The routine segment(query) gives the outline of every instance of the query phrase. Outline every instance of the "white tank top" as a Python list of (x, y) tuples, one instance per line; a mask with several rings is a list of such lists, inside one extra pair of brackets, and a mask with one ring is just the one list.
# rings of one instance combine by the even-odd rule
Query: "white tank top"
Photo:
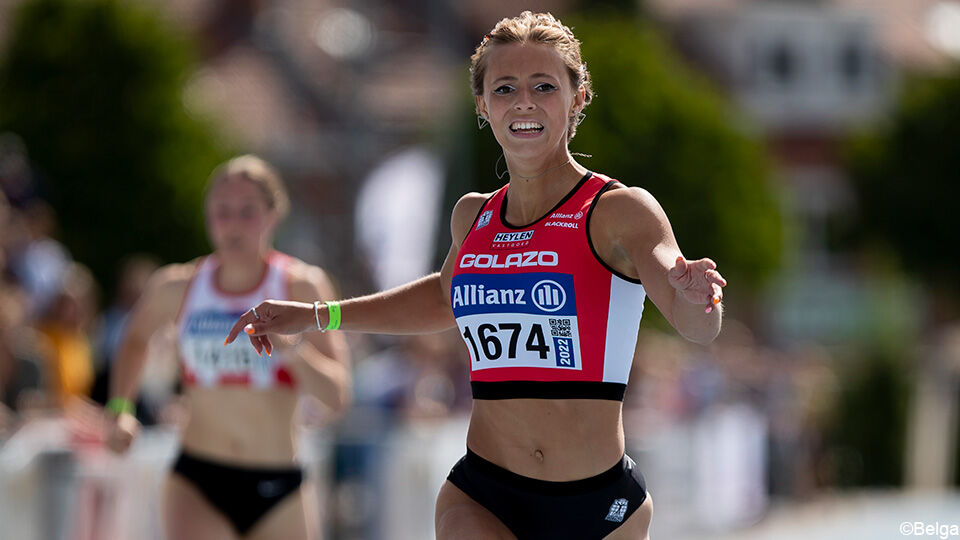
[(225, 338), (235, 322), (243, 313), (266, 299), (290, 299), (288, 267), (292, 258), (274, 250), (267, 258), (267, 268), (256, 287), (247, 292), (231, 293), (223, 291), (217, 286), (218, 262), (214, 255), (206, 257), (200, 262), (189, 285), (177, 319), (178, 343), (184, 385), (190, 386), (212, 387), (221, 386), (243, 386), (260, 389), (295, 386), (292, 376), (283, 363), (281, 353), (259, 356), (243, 334), (231, 344), (224, 346)]

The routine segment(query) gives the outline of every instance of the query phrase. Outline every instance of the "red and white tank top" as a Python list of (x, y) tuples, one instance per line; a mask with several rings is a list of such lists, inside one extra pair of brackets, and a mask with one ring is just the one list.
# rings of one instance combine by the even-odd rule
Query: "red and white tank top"
[(217, 286), (218, 262), (214, 255), (206, 257), (200, 262), (188, 287), (177, 322), (179, 351), (184, 385), (207, 387), (226, 386), (244, 386), (260, 389), (295, 386), (291, 374), (283, 365), (282, 352), (271, 357), (258, 355), (244, 335), (225, 347), (223, 341), (236, 320), (249, 309), (267, 299), (289, 299), (288, 266), (292, 258), (275, 251), (269, 255), (267, 268), (256, 287), (245, 293), (227, 293)]
[(604, 399), (622, 401), (630, 371), (646, 293), (640, 281), (618, 273), (598, 258), (589, 236), (589, 219), (599, 196), (617, 182), (589, 171), (571, 192), (543, 217), (522, 228), (505, 222), (508, 186), (499, 189), (486, 201), (458, 252), (452, 279), (451, 304), (461, 335), (471, 356), (471, 385), (474, 399), (542, 398), (547, 399)]

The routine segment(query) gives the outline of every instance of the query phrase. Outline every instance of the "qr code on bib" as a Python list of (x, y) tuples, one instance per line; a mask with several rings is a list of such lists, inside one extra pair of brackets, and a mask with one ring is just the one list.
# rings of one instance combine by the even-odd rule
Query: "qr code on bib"
[(551, 329), (551, 337), (572, 337), (571, 328), (571, 320), (566, 318), (558, 319), (550, 318), (549, 322)]

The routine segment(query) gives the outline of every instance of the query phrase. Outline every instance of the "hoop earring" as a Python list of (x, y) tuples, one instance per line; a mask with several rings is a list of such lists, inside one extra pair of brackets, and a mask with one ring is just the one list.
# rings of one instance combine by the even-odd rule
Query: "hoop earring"
[(489, 124), (489, 123), (486, 118), (481, 115), (477, 115), (478, 130), (481, 130)]
[(586, 118), (586, 114), (581, 111), (577, 113), (575, 121), (576, 125), (580, 125), (584, 120)]

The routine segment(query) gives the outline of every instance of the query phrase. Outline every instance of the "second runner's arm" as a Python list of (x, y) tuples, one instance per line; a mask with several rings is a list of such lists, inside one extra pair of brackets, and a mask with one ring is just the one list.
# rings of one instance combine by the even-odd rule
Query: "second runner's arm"
[[(110, 370), (109, 397), (135, 402), (144, 365), (146, 361), (149, 340), (157, 330), (174, 321), (193, 269), (185, 265), (172, 265), (157, 270), (151, 278), (143, 294), (134, 307), (125, 326), (124, 335), (118, 348)], [(108, 444), (113, 451), (123, 452), (128, 448), (140, 427), (134, 415), (127, 412), (115, 415), (108, 436)]]
[[(323, 403), (335, 413), (343, 412), (349, 405), (352, 398), (349, 351), (343, 334), (335, 332), (320, 333), (315, 332), (306, 334), (298, 344), (287, 353), (294, 356), (289, 361), (289, 366), (300, 387)], [(296, 300), (312, 300), (318, 298), (333, 298), (335, 293), (328, 277), (320, 268), (304, 265), (292, 280), (290, 288), (292, 298)]]

